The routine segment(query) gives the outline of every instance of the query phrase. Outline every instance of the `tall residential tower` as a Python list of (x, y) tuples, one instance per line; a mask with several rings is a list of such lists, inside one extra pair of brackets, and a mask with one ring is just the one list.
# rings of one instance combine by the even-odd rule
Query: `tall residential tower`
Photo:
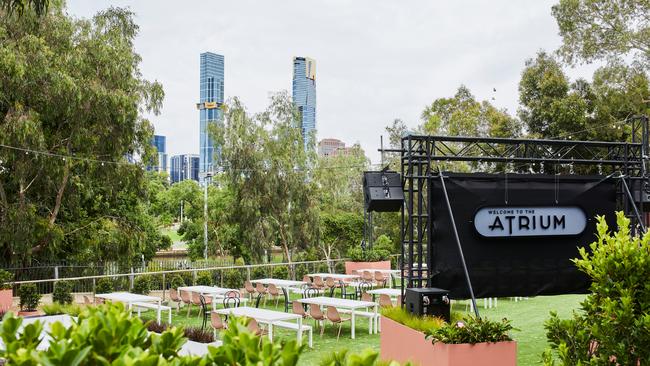
[(316, 130), (316, 86), (315, 84), (316, 64), (315, 60), (304, 57), (293, 57), (293, 77), (292, 90), (293, 100), (297, 107), (300, 114), (301, 126), (305, 147), (307, 147), (312, 133)]
[(167, 165), (166, 142), (166, 137), (161, 135), (154, 135), (151, 141), (151, 145), (157, 149), (157, 157), (155, 166), (147, 166), (147, 170), (152, 171), (163, 172), (167, 172)]
[(200, 112), (200, 173), (212, 172), (217, 170), (217, 166), (215, 166), (215, 156), (220, 153), (219, 147), (214, 145), (214, 141), (209, 134), (209, 125), (216, 123), (221, 123), (223, 116), (221, 108), (224, 101), (224, 56), (209, 52), (200, 53), (200, 99), (197, 107)]

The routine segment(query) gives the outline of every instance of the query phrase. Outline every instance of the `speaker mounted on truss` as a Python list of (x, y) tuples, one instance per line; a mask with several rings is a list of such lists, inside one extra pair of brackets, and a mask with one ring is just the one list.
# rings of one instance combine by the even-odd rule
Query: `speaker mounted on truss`
[(368, 171), (364, 172), (363, 181), (364, 197), (365, 207), (368, 212), (395, 212), (401, 210), (404, 200), (404, 196), (400, 174), (394, 171), (384, 170), (380, 171)]

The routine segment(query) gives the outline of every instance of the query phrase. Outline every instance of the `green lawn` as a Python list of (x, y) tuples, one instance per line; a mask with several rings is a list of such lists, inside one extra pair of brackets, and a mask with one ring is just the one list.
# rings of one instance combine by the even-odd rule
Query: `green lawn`
[[(518, 329), (513, 332), (514, 339), (518, 341), (518, 365), (532, 365), (540, 363), (542, 353), (546, 347), (546, 341), (543, 324), (548, 317), (549, 311), (556, 310), (561, 317), (568, 317), (573, 309), (577, 308), (584, 297), (580, 295), (562, 295), (564, 296), (537, 297), (517, 302), (506, 299), (499, 299), (497, 308), (483, 309), (483, 300), (478, 301), (481, 316), (497, 320), (506, 317), (512, 320), (514, 327)], [(336, 340), (335, 328), (331, 325), (326, 325), (324, 337), (320, 338), (317, 330), (314, 328), (314, 348), (306, 351), (301, 358), (300, 365), (310, 366), (317, 365), (324, 356), (343, 349), (347, 349), (351, 352), (355, 353), (367, 348), (379, 350), (379, 335), (368, 335), (368, 321), (364, 318), (358, 318), (357, 323), (355, 340), (350, 339), (350, 324), (344, 325), (340, 340)], [(201, 319), (197, 317), (196, 309), (189, 318), (185, 317), (185, 309), (181, 309), (179, 315), (174, 314), (173, 319), (174, 325), (193, 326), (201, 326)], [(274, 329), (275, 338), (295, 338), (295, 332), (282, 329)], [(456, 303), (453, 310), (464, 311), (466, 307), (463, 303)], [(153, 319), (154, 312), (143, 313), (143, 318), (147, 320)], [(283, 307), (274, 308), (272, 304), (267, 304), (267, 308), (283, 311)], [(314, 324), (307, 320), (307, 324)]]
[(172, 243), (177, 243), (175, 242), (183, 241), (182, 240), (181, 236), (177, 233), (177, 231), (171, 227), (165, 227), (160, 230), (161, 234), (169, 236), (172, 241)]

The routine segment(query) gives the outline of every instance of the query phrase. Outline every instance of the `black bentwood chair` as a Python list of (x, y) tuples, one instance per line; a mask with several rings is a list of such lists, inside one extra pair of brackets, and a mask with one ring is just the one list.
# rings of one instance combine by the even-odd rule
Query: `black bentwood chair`
[(235, 308), (240, 306), (240, 293), (237, 291), (229, 291), (224, 294), (223, 304), (224, 308)]
[(208, 319), (210, 316), (210, 310), (208, 307), (205, 297), (201, 294), (199, 297), (200, 301), (201, 311), (203, 315), (202, 328), (200, 329), (205, 329), (207, 324)]

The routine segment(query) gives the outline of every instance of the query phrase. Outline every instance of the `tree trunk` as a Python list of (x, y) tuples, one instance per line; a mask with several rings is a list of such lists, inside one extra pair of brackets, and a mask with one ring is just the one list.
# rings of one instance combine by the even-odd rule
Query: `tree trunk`
[[(59, 213), (61, 205), (64, 192), (68, 182), (70, 173), (70, 168), (69, 163), (66, 163), (64, 167), (64, 173), (56, 195), (54, 207), (50, 215), (49, 222), (50, 225), (54, 225)], [(47, 244), (49, 240), (49, 235), (46, 235), (41, 241), (40, 243), (32, 248), (32, 254), (37, 253), (44, 249)]]

